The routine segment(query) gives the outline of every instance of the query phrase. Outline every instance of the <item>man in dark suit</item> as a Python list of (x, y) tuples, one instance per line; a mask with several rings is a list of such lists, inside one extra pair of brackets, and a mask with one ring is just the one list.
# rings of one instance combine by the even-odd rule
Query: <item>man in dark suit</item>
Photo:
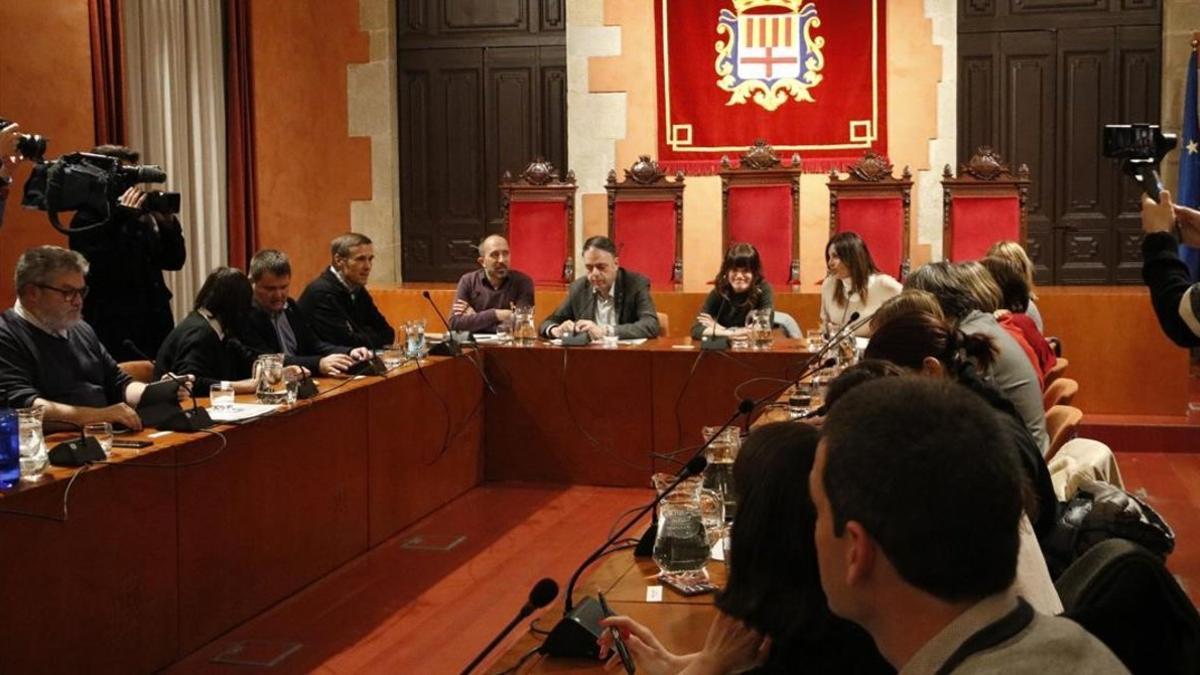
[(376, 307), (369, 293), (365, 287), (373, 265), (373, 246), (370, 238), (358, 233), (347, 233), (335, 238), (331, 245), (332, 265), (308, 285), (298, 302), (299, 307), (309, 319), (315, 333), (323, 340), (332, 344), (375, 349), (384, 347), (393, 343), (395, 336), (394, 330)]
[(371, 358), (371, 351), (365, 347), (351, 347), (333, 344), (322, 340), (313, 330), (307, 318), (288, 295), (291, 275), (290, 261), (282, 251), (265, 249), (255, 254), (248, 267), (254, 291), (254, 305), (243, 327), (244, 344), (256, 353), (283, 353), (285, 365), (298, 365), (323, 375), (341, 375), (357, 361)]
[(620, 268), (615, 245), (607, 236), (593, 236), (583, 244), (582, 257), (588, 275), (571, 283), (566, 300), (542, 323), (540, 331), (542, 335), (554, 338), (585, 331), (595, 340), (603, 337), (605, 325), (614, 325), (616, 337), (625, 339), (657, 337), (659, 332), (658, 318), (650, 293), (650, 282), (646, 276)]

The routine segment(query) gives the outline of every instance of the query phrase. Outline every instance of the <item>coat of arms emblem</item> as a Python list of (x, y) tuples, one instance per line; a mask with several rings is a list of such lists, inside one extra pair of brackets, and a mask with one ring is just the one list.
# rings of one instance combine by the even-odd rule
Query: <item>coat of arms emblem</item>
[[(810, 90), (822, 81), (824, 38), (811, 34), (821, 24), (815, 3), (802, 4), (803, 0), (732, 0), (737, 13), (726, 9), (721, 10), (716, 31), (721, 38), (715, 43), (718, 56), (715, 63), (718, 87), (731, 93), (726, 105), (745, 104), (748, 99), (772, 112), (789, 100), (815, 102)], [(748, 13), (761, 8), (781, 9), (786, 11)]]

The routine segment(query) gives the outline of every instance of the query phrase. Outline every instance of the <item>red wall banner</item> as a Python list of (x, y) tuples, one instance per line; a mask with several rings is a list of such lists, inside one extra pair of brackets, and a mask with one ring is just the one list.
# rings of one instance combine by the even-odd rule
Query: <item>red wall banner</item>
[(758, 138), (765, 139), (783, 159), (799, 153), (805, 172), (824, 172), (857, 160), (869, 148), (886, 155), (886, 0), (655, 0), (658, 91), (658, 162), (671, 171), (681, 169), (689, 173), (713, 173), (722, 154), (734, 159)]

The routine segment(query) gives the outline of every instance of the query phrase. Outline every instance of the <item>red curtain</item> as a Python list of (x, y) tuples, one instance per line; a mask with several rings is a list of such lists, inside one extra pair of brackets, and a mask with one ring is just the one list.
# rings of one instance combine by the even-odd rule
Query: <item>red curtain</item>
[(230, 266), (245, 269), (259, 246), (256, 223), (255, 137), (250, 15), (249, 0), (226, 0), (224, 21), (225, 45), (226, 152), (227, 174), (227, 235)]
[(125, 144), (124, 90), (123, 75), (123, 48), (120, 4), (119, 0), (89, 0), (89, 16), (93, 79), (94, 119), (95, 144)]

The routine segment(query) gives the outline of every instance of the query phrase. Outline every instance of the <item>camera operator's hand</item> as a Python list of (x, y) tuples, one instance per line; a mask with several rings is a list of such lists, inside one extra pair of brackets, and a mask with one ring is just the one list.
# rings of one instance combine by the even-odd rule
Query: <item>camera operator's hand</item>
[(127, 189), (124, 194), (120, 197), (119, 202), (121, 206), (140, 211), (145, 199), (145, 193), (139, 188), (135, 186)]
[(19, 125), (14, 123), (0, 129), (0, 176), (7, 177), (10, 173), (12, 168), (21, 157), (17, 148), (19, 140)]
[(1179, 227), (1178, 235), (1183, 243), (1195, 247), (1200, 247), (1200, 213), (1187, 207), (1175, 206), (1169, 191), (1163, 190), (1160, 194), (1160, 200), (1156, 203), (1149, 196), (1143, 195), (1141, 219), (1143, 231), (1147, 234), (1158, 232), (1168, 232), (1175, 233), (1177, 222)]

